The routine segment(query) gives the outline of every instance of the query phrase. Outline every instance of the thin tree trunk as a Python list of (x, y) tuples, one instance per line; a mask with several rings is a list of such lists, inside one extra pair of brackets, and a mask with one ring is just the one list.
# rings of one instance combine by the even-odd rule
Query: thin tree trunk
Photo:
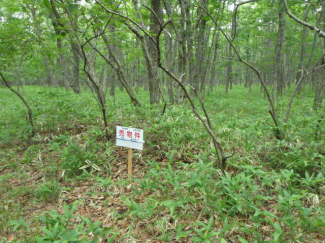
[(276, 76), (276, 81), (275, 79), (276, 85), (276, 90), (278, 95), (282, 95), (284, 84), (283, 55), (282, 53), (283, 49), (284, 41), (285, 35), (284, 37), (285, 25), (285, 10), (284, 6), (282, 2), (280, 2), (279, 11), (279, 21), (278, 32), (276, 48), (275, 53), (274, 67)]
[[(197, 43), (197, 49), (195, 54), (196, 56), (196, 65), (194, 80), (194, 86), (197, 91), (200, 85), (201, 85), (201, 90), (203, 90), (205, 85), (204, 76), (205, 71), (206, 67), (205, 59), (206, 51), (207, 36), (208, 36), (206, 32), (206, 19), (202, 12), (200, 14), (201, 18), (199, 28), (198, 38)], [(201, 0), (201, 4), (202, 6), (206, 6), (207, 2), (207, 0)], [(201, 12), (201, 8), (200, 11)]]
[(71, 45), (71, 49), (73, 56), (73, 81), (72, 85), (71, 85), (74, 92), (74, 93), (79, 94), (80, 94), (81, 90), (80, 83), (79, 69), (80, 59), (78, 51), (78, 46), (77, 44), (72, 42)]
[[(229, 87), (232, 87), (233, 78), (232, 75), (233, 70), (232, 56), (233, 55), (232, 51), (232, 47), (230, 43), (228, 43), (228, 48), (227, 52), (229, 60), (229, 62), (227, 66), (226, 74), (226, 78), (225, 91), (227, 95), (228, 93)], [(236, 21), (235, 16), (232, 21), (231, 28), (231, 42), (233, 42), (235, 37), (235, 35)], [(234, 0), (234, 10), (236, 7), (237, 0)]]
[(39, 22), (36, 17), (36, 9), (33, 7), (29, 7), (29, 9), (31, 13), (34, 26), (36, 35), (37, 35), (37, 39), (38, 43), (41, 48), (41, 53), (42, 55), (45, 68), (46, 76), (46, 84), (49, 85), (57, 85), (57, 83), (55, 79), (54, 80), (53, 72), (51, 69), (50, 65), (51, 61), (50, 60), (49, 55), (46, 50), (47, 50), (47, 48), (44, 43), (42, 39), (42, 31), (41, 31)]
[[(150, 54), (151, 58), (150, 71), (148, 72), (150, 100), (150, 104), (154, 104), (159, 103), (160, 99), (160, 91), (161, 81), (158, 74), (156, 61), (157, 57), (157, 52), (155, 44), (150, 40), (147, 41), (148, 45), (148, 50)], [(160, 28), (160, 21), (162, 21), (162, 16), (161, 1), (159, 0), (151, 0), (151, 7), (153, 11), (150, 16), (150, 32), (154, 34), (155, 35), (157, 34)]]
[[(304, 27), (303, 25), (302, 30), (301, 46), (300, 61), (299, 59), (298, 70), (296, 76), (296, 81), (300, 80), (300, 78), (302, 74), (301, 69), (303, 68), (305, 60), (306, 52), (306, 39), (308, 31), (308, 29), (305, 25)], [(304, 17), (303, 20), (306, 21), (307, 21), (307, 19), (310, 7), (310, 1), (308, 1), (306, 9), (304, 13)]]
[(58, 13), (55, 5), (54, 4), (53, 0), (50, 0), (51, 5), (51, 9), (52, 11), (50, 15), (52, 23), (55, 33), (58, 52), (57, 59), (57, 69), (60, 70), (59, 80), (59, 84), (60, 86), (64, 86), (66, 90), (69, 90), (70, 86), (69, 85), (69, 81), (67, 77), (66, 63), (66, 59), (64, 55), (63, 48), (63, 38), (66, 34), (65, 30), (63, 30), (63, 25), (60, 21), (59, 13)]
[(20, 88), (21, 87), (22, 87), (21, 77), (22, 69), (22, 65), (23, 59), (26, 53), (26, 51), (24, 51), (20, 56), (19, 62), (18, 65), (17, 76), (17, 80), (18, 92)]
[[(322, 105), (325, 94), (325, 67), (323, 67), (318, 78), (316, 85), (316, 91), (314, 101), (314, 106), (313, 106), (315, 110), (318, 110)], [(322, 0), (321, 3), (321, 14), (323, 22), (323, 29), (325, 32), (325, 0)], [(325, 65), (325, 38), (323, 39), (322, 40), (322, 50), (323, 52), (321, 61), (321, 65)]]

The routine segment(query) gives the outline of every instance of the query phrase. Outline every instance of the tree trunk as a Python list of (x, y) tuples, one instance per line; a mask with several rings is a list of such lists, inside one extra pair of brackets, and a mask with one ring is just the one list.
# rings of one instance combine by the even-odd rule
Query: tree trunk
[(20, 56), (18, 67), (17, 74), (17, 80), (18, 92), (19, 90), (22, 85), (21, 77), (22, 69), (22, 65), (23, 59), (26, 53), (26, 51), (24, 51)]
[[(165, 36), (166, 41), (165, 44), (165, 53), (166, 67), (173, 72), (174, 72), (173, 61), (173, 41), (171, 37), (167, 34)], [(170, 77), (170, 76), (167, 75), (166, 80), (166, 84), (168, 91), (169, 100), (171, 104), (174, 104), (175, 102), (174, 97), (173, 82)], [(171, 30), (172, 29), (169, 29), (169, 33)]]
[(285, 37), (284, 33), (285, 29), (285, 8), (282, 2), (283, 1), (280, 1), (279, 10), (279, 21), (278, 32), (276, 48), (275, 53), (274, 68), (275, 74), (276, 90), (278, 95), (282, 95), (283, 90), (284, 86), (283, 59), (283, 54), (282, 54)]
[[(296, 80), (297, 82), (300, 78), (302, 73), (301, 70), (303, 68), (305, 60), (306, 52), (306, 39), (308, 31), (308, 28), (305, 26), (303, 26), (302, 29), (301, 49), (300, 58), (298, 66), (298, 70), (296, 76)], [(310, 2), (308, 2), (307, 5), (306, 9), (304, 13), (304, 17), (303, 19), (306, 23), (308, 15), (310, 7)]]
[[(197, 90), (201, 85), (201, 90), (203, 90), (205, 86), (205, 72), (207, 67), (206, 66), (206, 60), (205, 55), (207, 55), (206, 51), (206, 47), (207, 47), (206, 43), (208, 43), (208, 38), (209, 30), (207, 35), (206, 30), (206, 23), (207, 21), (203, 13), (198, 14), (201, 16), (200, 27), (198, 35), (197, 45), (196, 58), (196, 64), (195, 75), (194, 86)], [(207, 2), (207, 0), (201, 0), (201, 4), (202, 6), (206, 6)]]
[[(323, 101), (325, 94), (325, 67), (322, 67), (322, 70), (320, 70), (320, 74), (318, 80), (316, 84), (316, 91), (314, 101), (314, 109), (316, 110), (322, 106)], [(323, 30), (325, 30), (325, 0), (322, 0), (321, 3), (321, 9), (322, 9), (321, 13), (321, 17), (323, 21)], [(323, 54), (321, 62), (321, 65), (325, 65), (325, 38), (323, 39), (322, 40), (322, 48)]]
[[(233, 53), (232, 52), (232, 48), (230, 43), (228, 43), (228, 48), (227, 53), (229, 60), (229, 62), (227, 66), (226, 74), (226, 78), (225, 91), (227, 95), (228, 93), (229, 87), (232, 87), (233, 78), (232, 75), (233, 68), (232, 58)], [(232, 21), (231, 28), (231, 42), (233, 42), (235, 37), (234, 32), (234, 31), (236, 27), (236, 21), (235, 16)], [(236, 6), (237, 0), (234, 0), (234, 9)]]
[(67, 90), (70, 88), (69, 81), (67, 77), (66, 63), (66, 59), (64, 55), (63, 48), (63, 38), (66, 34), (65, 30), (63, 29), (64, 25), (58, 21), (60, 21), (60, 17), (55, 5), (54, 4), (53, 0), (50, 0), (51, 6), (51, 11), (52, 11), (50, 15), (52, 23), (55, 33), (58, 52), (57, 59), (57, 69), (60, 71), (61, 75), (59, 75), (59, 84), (60, 86), (64, 86)]
[[(213, 55), (213, 59), (211, 63), (210, 80), (209, 79), (210, 89), (212, 92), (213, 88), (218, 82), (216, 79), (216, 74), (217, 60), (219, 48), (219, 43), (220, 31), (217, 31), (216, 36), (214, 40), (213, 47), (214, 48)], [(223, 2), (222, 3), (221, 11), (218, 12), (218, 18), (216, 18), (216, 21), (219, 21), (219, 18), (222, 13), (223, 13), (225, 6), (226, 1), (224, 0), (219, 0)], [(220, 81), (220, 76), (219, 79)]]
[(79, 70), (79, 66), (80, 60), (78, 50), (78, 45), (75, 43), (71, 43), (71, 48), (73, 56), (73, 82), (71, 85), (74, 92), (74, 93), (79, 94), (80, 94), (81, 90), (80, 83)]
[[(150, 65), (150, 70), (148, 73), (149, 88), (150, 98), (150, 104), (152, 104), (159, 103), (160, 99), (160, 90), (159, 92), (160, 86), (161, 80), (160, 80), (157, 69), (157, 61), (156, 63), (157, 56), (157, 52), (155, 44), (150, 40), (148, 40), (148, 48), (151, 58), (152, 62)], [(150, 16), (150, 32), (155, 35), (157, 34), (160, 28), (160, 21), (164, 20), (163, 19), (162, 16), (161, 1), (159, 0), (151, 0), (151, 8), (153, 11)]]
[(42, 39), (42, 31), (41, 31), (39, 22), (36, 17), (36, 9), (33, 7), (29, 7), (29, 9), (31, 13), (34, 26), (36, 35), (37, 35), (37, 39), (38, 43), (41, 48), (41, 52), (43, 59), (45, 68), (46, 76), (46, 84), (49, 85), (57, 85), (57, 83), (55, 79), (54, 80), (53, 72), (51, 69), (51, 60), (49, 57), (49, 55), (46, 50), (47, 50), (47, 48), (44, 43)]

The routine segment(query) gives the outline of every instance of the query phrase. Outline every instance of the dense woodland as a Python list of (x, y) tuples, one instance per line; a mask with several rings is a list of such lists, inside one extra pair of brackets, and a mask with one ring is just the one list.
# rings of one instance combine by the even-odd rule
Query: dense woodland
[[(325, 158), (325, 0), (67, 0), (0, 0), (0, 239), (4, 242), (268, 242), (323, 242), (325, 238)], [(115, 146), (115, 129), (117, 125), (143, 128), (145, 139), (144, 151), (134, 151), (134, 177), (127, 174), (127, 149)]]

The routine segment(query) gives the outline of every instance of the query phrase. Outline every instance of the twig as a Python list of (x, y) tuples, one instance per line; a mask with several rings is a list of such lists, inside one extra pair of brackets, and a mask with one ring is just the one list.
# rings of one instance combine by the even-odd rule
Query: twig
[(41, 178), (45, 176), (43, 175), (41, 175), (35, 178), (30, 179), (23, 182), (19, 183), (9, 186), (9, 188), (11, 188), (23, 185), (27, 183), (41, 179)]
[(167, 105), (167, 103), (164, 103), (164, 105), (161, 115), (164, 115)]
[(324, 120), (324, 115), (321, 115), (319, 119), (318, 118), (316, 127), (315, 136), (315, 141), (319, 140), (318, 139), (318, 136), (321, 122)]
[(203, 102), (197, 90), (197, 89), (192, 86), (188, 84), (188, 85), (195, 93), (198, 98), (202, 109), (206, 117), (208, 123), (211, 129), (213, 129), (212, 126), (212, 124), (210, 118)]

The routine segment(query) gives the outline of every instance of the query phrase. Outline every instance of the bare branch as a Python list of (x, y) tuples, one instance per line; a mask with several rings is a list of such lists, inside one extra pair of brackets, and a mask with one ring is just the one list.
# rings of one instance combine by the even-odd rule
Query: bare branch
[(237, 28), (237, 14), (238, 8), (242, 5), (253, 2), (256, 2), (260, 0), (247, 0), (249, 1), (242, 2), (238, 4), (236, 4), (234, 11), (234, 16), (233, 20), (234, 24), (234, 31), (232, 35), (232, 40), (233, 42), (236, 36)]
[[(140, 102), (135, 98), (133, 93), (129, 85), (126, 81), (123, 73), (122, 73), (120, 64), (116, 62), (118, 61), (115, 58), (113, 55), (113, 59), (115, 59), (115, 63), (117, 63), (117, 65), (118, 66), (114, 66), (113, 62), (109, 59), (95, 46), (90, 42), (89, 41), (90, 46), (105, 60), (107, 64), (111, 66), (112, 68), (116, 70), (119, 80), (123, 86), (126, 90), (134, 106), (141, 106)], [(111, 55), (113, 54), (109, 48), (109, 51)]]
[(184, 74), (182, 74), (180, 78), (178, 78), (166, 68), (162, 65), (161, 60), (160, 39), (161, 33), (162, 35), (163, 30), (171, 20), (168, 20), (162, 27), (159, 31), (157, 35), (157, 39), (156, 43), (157, 49), (157, 59), (158, 67), (160, 68), (175, 81), (177, 82), (177, 83), (180, 87), (185, 95), (185, 96), (189, 102), (193, 112), (195, 115), (201, 122), (210, 136), (213, 142), (216, 152), (218, 162), (221, 166), (222, 170), (224, 170), (226, 166), (226, 163), (227, 159), (224, 155), (224, 153), (221, 145), (214, 133), (211, 127), (211, 125), (210, 120), (208, 124), (209, 117), (207, 120), (203, 118), (197, 110), (196, 106), (192, 98), (188, 92), (185, 85), (182, 81)]
[(213, 17), (206, 9), (202, 8), (206, 13), (212, 20), (215, 25), (226, 39), (229, 44), (230, 44), (236, 55), (238, 59), (238, 61), (244, 64), (253, 70), (256, 74), (261, 84), (269, 102), (271, 108), (270, 113), (274, 122), (276, 131), (276, 135), (277, 139), (281, 139), (282, 138), (278, 136), (280, 133), (278, 120), (276, 115), (274, 103), (268, 90), (267, 85), (258, 69), (251, 64), (245, 61), (241, 58), (241, 56), (231, 40), (219, 26), (217, 22)]
[(152, 12), (150, 13), (154, 13), (153, 14), (157, 20), (161, 28), (162, 24), (161, 21), (158, 16), (156, 12), (151, 8), (145, 4), (143, 5), (150, 11)]
[(28, 111), (28, 117), (29, 123), (31, 127), (31, 135), (29, 136), (34, 137), (35, 135), (35, 127), (34, 127), (32, 111), (30, 107), (24, 98), (19, 92), (12, 88), (2, 73), (1, 71), (0, 74), (0, 75), (3, 81), (3, 82), (8, 89), (9, 89), (19, 97), (26, 107)]
[[(88, 39), (87, 40), (86, 42), (81, 45), (83, 46), (87, 44), (87, 43), (96, 38), (105, 34), (105, 32), (111, 20), (114, 15), (113, 13), (107, 21), (104, 27), (104, 28), (99, 34), (95, 35), (92, 37)], [(121, 0), (120, 3), (119, 3), (114, 11), (118, 11), (117, 10), (122, 2)], [(86, 31), (84, 34), (85, 36)]]
[(296, 85), (295, 89), (292, 94), (288, 103), (286, 111), (286, 115), (284, 121), (286, 124), (288, 120), (290, 115), (291, 108), (293, 101), (294, 98), (299, 91), (300, 89), (300, 87), (303, 81), (306, 77), (320, 68), (325, 67), (325, 64), (320, 66), (315, 66), (312, 71), (309, 72), (309, 71), (305, 69), (306, 73), (306, 74), (303, 75), (303, 71), (302, 70), (302, 74), (299, 80)]
[(307, 27), (317, 33), (320, 37), (325, 38), (325, 32), (315, 26), (312, 25), (306, 22), (301, 20), (292, 14), (289, 9), (287, 4), (286, 0), (282, 0), (283, 4), (284, 3), (286, 10), (286, 12), (290, 18), (291, 18), (300, 24)]
[(199, 94), (197, 90), (197, 89), (192, 86), (188, 84), (188, 85), (195, 93), (198, 98), (202, 109), (204, 113), (207, 120), (208, 124), (209, 125), (211, 129), (213, 129), (212, 126), (212, 124), (210, 118), (206, 109), (204, 103)]
[(116, 15), (125, 19), (131, 22), (139, 28), (143, 33), (149, 37), (149, 39), (155, 43), (156, 43), (156, 40), (145, 30), (136, 22), (128, 17), (124, 15), (117, 12), (115, 12), (111, 10), (110, 10), (103, 5), (100, 1), (96, 0), (96, 4), (97, 2), (106, 12)]

